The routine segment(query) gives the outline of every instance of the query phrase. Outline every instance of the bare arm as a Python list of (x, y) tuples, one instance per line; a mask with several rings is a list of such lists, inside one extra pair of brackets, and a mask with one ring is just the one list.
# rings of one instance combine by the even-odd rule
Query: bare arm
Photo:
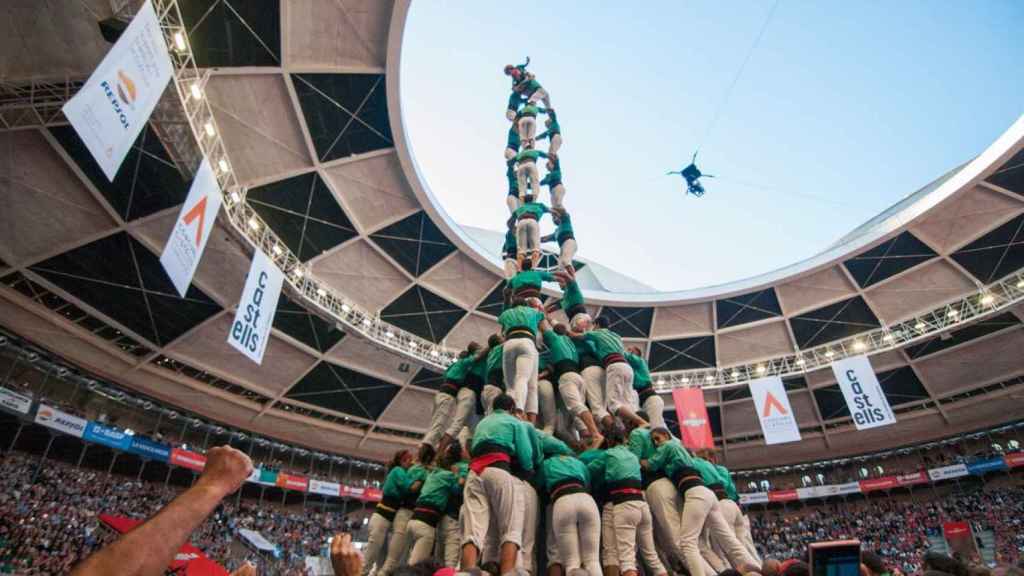
[(129, 576), (162, 576), (179, 549), (189, 538), (192, 532), (209, 516), (224, 497), (238, 489), (253, 469), (249, 456), (225, 445), (209, 451), (205, 469), (195, 485), (180, 495), (146, 522), (117, 539), (114, 543), (91, 555), (72, 571), (72, 576), (96, 576), (114, 574)]

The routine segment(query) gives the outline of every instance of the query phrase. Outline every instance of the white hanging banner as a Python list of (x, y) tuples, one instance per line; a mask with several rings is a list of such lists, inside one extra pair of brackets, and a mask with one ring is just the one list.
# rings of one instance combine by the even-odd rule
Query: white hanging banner
[(261, 364), (267, 343), (282, 287), (284, 276), (271, 259), (257, 248), (255, 253), (238, 308), (228, 336), (228, 343), (258, 364)]
[(836, 361), (831, 366), (847, 404), (857, 430), (864, 430), (896, 423), (895, 417), (867, 356), (862, 355)]
[(770, 376), (749, 381), (749, 385), (765, 440), (768, 445), (800, 441), (801, 437), (797, 423), (781, 378), (777, 376)]
[(190, 190), (162, 254), (160, 260), (180, 296), (184, 297), (195, 273), (222, 203), (222, 196), (212, 167), (208, 158), (204, 157), (192, 183)]
[(134, 18), (80, 90), (61, 109), (108, 179), (113, 181), (121, 164), (147, 121), (172, 75), (173, 67), (157, 16), (150, 1), (146, 0)]

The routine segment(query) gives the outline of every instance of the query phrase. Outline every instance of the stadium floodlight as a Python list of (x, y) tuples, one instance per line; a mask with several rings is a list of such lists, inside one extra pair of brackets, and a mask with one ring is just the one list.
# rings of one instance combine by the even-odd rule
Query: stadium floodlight
[(995, 297), (990, 293), (985, 293), (980, 300), (981, 305), (991, 305), (995, 301)]
[(885, 334), (883, 337), (883, 341), (887, 342), (887, 343), (891, 342), (895, 339), (894, 338), (892, 334)]
[(184, 32), (179, 30), (175, 32), (173, 36), (174, 42), (176, 48), (179, 52), (183, 52), (187, 49), (187, 45)]
[(757, 374), (762, 375), (767, 371), (767, 367), (763, 364), (761, 364), (756, 367)]
[(950, 309), (947, 313), (948, 318), (955, 318), (959, 315), (958, 311), (954, 309)]
[(392, 331), (388, 330), (385, 335), (388, 338), (394, 338), (395, 334)]
[(714, 382), (714, 376), (709, 374), (705, 377), (705, 381), (708, 383), (710, 383)]
[(221, 173), (225, 173), (229, 171), (230, 167), (227, 161), (223, 158), (221, 158), (218, 162), (218, 168), (220, 169)]
[(923, 331), (926, 327), (926, 326), (922, 321), (918, 321), (915, 325), (915, 329), (919, 331)]
[(796, 360), (796, 364), (799, 366), (802, 366), (806, 364), (806, 360), (805, 359), (801, 357)]
[(363, 325), (367, 327), (369, 327), (372, 325), (372, 321), (368, 318), (364, 318), (362, 322)]
[(215, 136), (216, 132), (212, 122), (208, 121), (204, 125), (204, 130), (207, 136), (211, 137)]
[(327, 295), (326, 289), (322, 288), (317, 288), (316, 292), (318, 296), (323, 297)]
[(293, 275), (297, 278), (302, 278), (304, 273), (303, 272), (302, 268), (298, 267), (297, 267), (293, 269)]
[(283, 252), (282, 248), (277, 244), (275, 244), (272, 249), (275, 255), (280, 256)]
[(193, 82), (190, 86), (190, 91), (191, 97), (195, 100), (200, 100), (202, 97), (202, 93), (199, 82)]
[(833, 357), (835, 353), (831, 350), (828, 350), (825, 352), (825, 356), (829, 358), (831, 358)]
[(347, 304), (343, 303), (341, 307), (341, 308), (344, 313), (348, 313), (351, 312), (351, 307)]
[(255, 217), (252, 217), (248, 222), (249, 227), (255, 231), (259, 231), (260, 225), (258, 221)]
[(684, 376), (684, 377), (681, 378), (681, 382), (684, 384), (688, 384), (690, 380), (689, 377)]
[(853, 342), (853, 349), (856, 351), (862, 351), (866, 349), (866, 346), (863, 341), (857, 340)]
[(241, 198), (237, 191), (232, 191), (230, 195), (231, 200), (233, 204), (237, 204), (241, 199)]
[(734, 369), (731, 372), (731, 377), (735, 379), (739, 378), (740, 374), (738, 370)]

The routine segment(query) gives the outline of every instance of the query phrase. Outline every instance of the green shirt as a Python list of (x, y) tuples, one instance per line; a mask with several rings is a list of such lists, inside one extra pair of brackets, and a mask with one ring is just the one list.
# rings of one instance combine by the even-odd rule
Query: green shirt
[(555, 455), (546, 458), (542, 464), (543, 487), (548, 494), (557, 486), (564, 482), (575, 481), (581, 483), (586, 489), (590, 483), (590, 476), (587, 465), (575, 457), (571, 453)]
[(551, 366), (550, 355), (549, 351), (546, 350), (539, 353), (538, 358), (538, 373), (540, 373), (547, 369)]
[(683, 468), (696, 468), (695, 464), (695, 460), (677, 439), (671, 439), (658, 447), (653, 457), (649, 459), (649, 465), (652, 471), (660, 471), (670, 478), (674, 476), (676, 472)]
[(550, 363), (555, 364), (568, 361), (578, 366), (579, 360), (577, 350), (572, 340), (569, 336), (559, 334), (553, 330), (549, 329), (543, 333), (543, 340), (548, 349)]
[(589, 342), (593, 347), (597, 358), (602, 360), (610, 354), (624, 354), (625, 350), (620, 336), (608, 329), (597, 328), (585, 333), (583, 337), (585, 341)]
[(606, 454), (606, 450), (596, 449), (589, 449), (579, 454), (578, 459), (587, 466), (592, 492), (596, 498), (603, 498), (604, 484), (604, 473)]
[(489, 375), (495, 372), (503, 372), (502, 357), (503, 359), (503, 345), (499, 344), (499, 345), (490, 349), (487, 356), (486, 360), (487, 374)]
[(597, 358), (593, 346), (587, 341), (581, 338), (582, 339), (572, 339), (572, 341), (577, 350), (577, 354), (581, 361), (585, 358), (589, 357), (592, 358)]
[(515, 216), (517, 220), (522, 218), (524, 214), (532, 214), (534, 218), (538, 220), (545, 214), (549, 212), (548, 207), (542, 203), (534, 201), (532, 202), (525, 203), (516, 209)]
[(629, 440), (629, 450), (640, 460), (650, 460), (656, 452), (656, 448), (651, 438), (650, 429), (646, 428), (636, 428), (630, 433)]
[(535, 309), (528, 306), (517, 306), (506, 310), (498, 317), (498, 321), (502, 328), (504, 333), (507, 334), (514, 329), (525, 329), (530, 331), (531, 333), (536, 334), (540, 322), (544, 317), (543, 313)]
[(527, 97), (515, 92), (512, 92), (509, 97), (507, 109), (514, 111), (518, 111), (522, 104), (528, 101), (528, 97)]
[(476, 454), (478, 449), (485, 444), (498, 446), (508, 451), (513, 457), (512, 466), (528, 473), (534, 470), (533, 440), (530, 425), (509, 414), (503, 410), (494, 410), (490, 415), (482, 419), (477, 425), (472, 440), (471, 453)]
[(652, 382), (647, 363), (643, 357), (627, 352), (625, 355), (627, 361), (633, 369), (634, 376), (633, 381), (633, 388), (637, 390), (642, 390), (651, 386)]
[(556, 112), (552, 110), (548, 110), (547, 112), (551, 122), (546, 131), (536, 137), (537, 140), (548, 138), (556, 134), (560, 134), (560, 126), (557, 120)]
[(548, 155), (544, 151), (533, 149), (526, 149), (519, 152), (514, 159), (516, 162), (529, 161), (536, 161), (540, 158), (548, 158)]
[(471, 355), (466, 357), (457, 359), (446, 368), (444, 375), (445, 380), (447, 380), (459, 383), (464, 381), (466, 375), (469, 371), (472, 363), (472, 359)]
[(399, 502), (407, 496), (408, 490), (411, 484), (407, 470), (400, 466), (396, 466), (389, 471), (386, 477), (383, 487), (383, 499), (388, 501)]
[(728, 497), (733, 500), (738, 501), (738, 493), (730, 472), (727, 468), (721, 465), (714, 465), (717, 471), (720, 479), (724, 485)]
[(566, 284), (561, 302), (562, 309), (567, 312), (576, 307), (582, 307), (584, 303), (584, 298), (577, 282), (573, 281)]
[(546, 185), (550, 187), (554, 187), (561, 183), (562, 175), (560, 169), (560, 160), (555, 160), (553, 169), (549, 170), (539, 183), (541, 185)]
[(484, 355), (478, 359), (474, 356), (472, 357), (471, 365), (469, 373), (472, 374), (481, 381), (486, 381), (487, 375), (487, 355)]
[(715, 466), (715, 465), (704, 459), (695, 457), (693, 458), (694, 466), (700, 474), (705, 485), (710, 485), (718, 483), (723, 483)]
[[(572, 227), (571, 218), (567, 212), (563, 212), (556, 227), (555, 236), (560, 245), (567, 237), (574, 237), (574, 232)], [(580, 301), (582, 304), (582, 297), (580, 297)], [(566, 290), (568, 293), (568, 285)]]
[(532, 93), (541, 88), (540, 83), (535, 79), (527, 79), (520, 82), (517, 86), (521, 87), (521, 93), (527, 96), (531, 95)]
[(518, 181), (513, 167), (514, 165), (514, 160), (507, 163), (507, 170), (506, 174), (509, 186), (509, 195), (518, 195)]
[(546, 110), (539, 107), (535, 104), (527, 103), (519, 112), (520, 116), (531, 116), (535, 117), (539, 114), (546, 113)]
[(631, 481), (641, 482), (641, 469), (639, 460), (630, 450), (625, 444), (606, 450), (605, 475), (605, 482), (610, 485)]
[(514, 229), (509, 229), (506, 234), (504, 243), (502, 248), (502, 252), (505, 257), (514, 259), (516, 257), (517, 249), (517, 241)]
[(521, 145), (521, 139), (519, 135), (518, 130), (514, 124), (509, 130), (507, 136), (507, 145), (506, 147), (514, 150), (518, 152)]
[(452, 472), (446, 469), (435, 469), (428, 473), (419, 492), (419, 496), (416, 502), (416, 506), (426, 506), (439, 511), (446, 510), (449, 498), (456, 493), (458, 485), (458, 477)]
[(509, 287), (515, 292), (525, 287), (531, 287), (540, 290), (543, 282), (555, 282), (556, 278), (549, 272), (536, 270), (531, 269), (519, 272), (512, 277), (508, 282)]

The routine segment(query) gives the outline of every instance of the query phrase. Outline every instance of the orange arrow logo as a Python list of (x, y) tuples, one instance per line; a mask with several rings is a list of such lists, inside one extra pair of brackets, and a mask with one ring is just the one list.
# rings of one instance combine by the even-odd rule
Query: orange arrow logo
[(768, 418), (771, 414), (772, 406), (782, 415), (787, 415), (788, 413), (782, 404), (769, 392), (766, 395), (765, 403), (763, 413), (763, 417)]
[(201, 200), (194, 205), (184, 216), (184, 224), (189, 225), (197, 218), (199, 219), (199, 223), (196, 229), (196, 238), (195, 238), (197, 249), (200, 245), (205, 221), (205, 211), (207, 198), (205, 195)]

